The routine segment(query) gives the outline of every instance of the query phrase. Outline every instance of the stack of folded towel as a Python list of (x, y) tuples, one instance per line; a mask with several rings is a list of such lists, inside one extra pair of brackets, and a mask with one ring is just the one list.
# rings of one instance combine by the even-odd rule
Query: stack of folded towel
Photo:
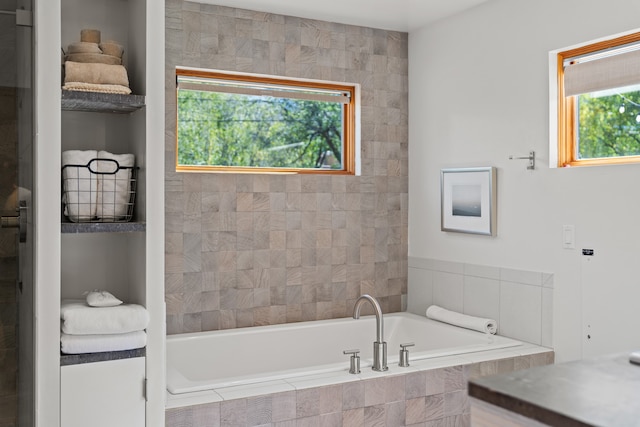
[(122, 63), (123, 47), (114, 41), (101, 42), (101, 36), (98, 30), (85, 29), (81, 31), (81, 41), (69, 45), (64, 60), (64, 82), (63, 89), (74, 91), (84, 91), (123, 94), (131, 94), (127, 72)]
[(61, 352), (67, 354), (75, 354), (130, 350), (145, 347), (147, 338), (145, 330), (149, 321), (149, 315), (145, 308), (136, 304), (125, 304), (107, 291), (93, 291), (88, 294), (86, 300), (63, 300), (61, 304)]
[(136, 157), (132, 154), (113, 154), (107, 151), (85, 150), (69, 150), (62, 153), (63, 200), (65, 207), (64, 213), (72, 222), (84, 222), (96, 220), (102, 222), (112, 222), (130, 219), (132, 204), (132, 174)]

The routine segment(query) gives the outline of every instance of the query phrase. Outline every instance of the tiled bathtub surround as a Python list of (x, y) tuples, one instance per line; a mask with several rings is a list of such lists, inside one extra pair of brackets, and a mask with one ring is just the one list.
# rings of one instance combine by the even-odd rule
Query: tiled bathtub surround
[(424, 315), (427, 307), (434, 304), (469, 315), (492, 318), (498, 321), (498, 334), (551, 348), (552, 341), (553, 274), (469, 264), (439, 260), (409, 257), (408, 280), (409, 295), (407, 311)]
[[(167, 330), (169, 334), (350, 316), (355, 298), (366, 292), (378, 297), (385, 312), (401, 311), (407, 283), (407, 192), (408, 188), (407, 123), (407, 34), (176, 0), (166, 0), (166, 26), (166, 274)], [(338, 176), (175, 173), (175, 66), (182, 66), (349, 82), (361, 85), (361, 176)]]
[(470, 425), (470, 406), (466, 389), (468, 379), (553, 363), (553, 351), (531, 344), (516, 348), (417, 361), (408, 368), (391, 367), (387, 374), (375, 373), (369, 369), (363, 370), (361, 375), (332, 374), (331, 379), (321, 375), (290, 381), (263, 383), (258, 386), (233, 387), (200, 393), (200, 402), (192, 398), (188, 406), (180, 399), (170, 398), (166, 415), (166, 427), (244, 427), (269, 425), (278, 427), (313, 426), (340, 426), (353, 427), (376, 426), (453, 426), (466, 427)]

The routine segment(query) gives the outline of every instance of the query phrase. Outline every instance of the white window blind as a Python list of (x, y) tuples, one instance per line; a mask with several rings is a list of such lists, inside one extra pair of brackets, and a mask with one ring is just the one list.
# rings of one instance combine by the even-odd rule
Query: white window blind
[(338, 90), (309, 88), (302, 86), (285, 85), (261, 83), (241, 82), (229, 80), (210, 78), (201, 78), (185, 76), (177, 76), (178, 90), (206, 91), (230, 93), (249, 95), (318, 101), (327, 102), (334, 102), (344, 104), (350, 103), (351, 96), (350, 92)]
[(564, 84), (565, 96), (570, 96), (612, 89), (640, 85), (640, 44), (636, 43), (632, 45), (610, 51), (603, 51), (576, 58), (567, 58), (564, 62)]

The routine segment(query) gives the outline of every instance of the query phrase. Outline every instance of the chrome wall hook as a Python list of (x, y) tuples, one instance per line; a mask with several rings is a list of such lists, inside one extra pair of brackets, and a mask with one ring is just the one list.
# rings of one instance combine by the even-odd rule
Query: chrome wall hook
[(519, 157), (511, 155), (509, 157), (510, 160), (517, 159), (525, 159), (529, 161), (529, 163), (527, 167), (527, 170), (535, 170), (535, 151), (531, 150), (533, 151), (530, 151), (528, 156), (524, 157)]

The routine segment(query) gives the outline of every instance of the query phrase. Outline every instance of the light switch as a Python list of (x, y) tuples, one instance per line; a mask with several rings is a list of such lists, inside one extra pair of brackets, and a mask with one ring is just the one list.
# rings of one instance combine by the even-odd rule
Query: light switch
[(562, 230), (563, 235), (562, 236), (563, 248), (568, 249), (575, 249), (575, 225), (563, 225), (563, 232)]

